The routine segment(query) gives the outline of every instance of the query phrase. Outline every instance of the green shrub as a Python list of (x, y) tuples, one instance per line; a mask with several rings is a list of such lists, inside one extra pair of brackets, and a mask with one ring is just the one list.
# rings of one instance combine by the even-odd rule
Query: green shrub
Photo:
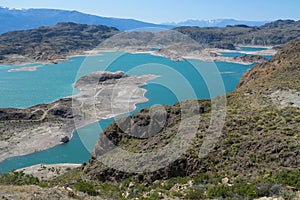
[(239, 183), (241, 184), (237, 184), (234, 189), (234, 192), (239, 195), (244, 196), (242, 197), (254, 198), (258, 196), (257, 193), (257, 189), (256, 185), (251, 183), (252, 184), (248, 183)]
[(215, 185), (217, 186), (211, 185), (213, 186), (209, 186), (207, 192), (208, 198), (216, 198), (223, 197), (221, 198), (231, 197), (233, 194), (232, 188), (228, 186), (224, 185)]
[(189, 180), (189, 178), (187, 177), (174, 177), (176, 178), (172, 178), (168, 180), (163, 184), (162, 189), (169, 190), (176, 184), (186, 184)]
[(154, 192), (150, 194), (150, 196), (149, 200), (159, 200), (163, 198), (161, 196), (158, 192)]
[(179, 191), (174, 191), (176, 190), (172, 191), (171, 190), (171, 194), (170, 192), (171, 196), (176, 197), (181, 197), (184, 195)]
[(38, 178), (31, 175), (26, 174), (22, 171), (13, 171), (13, 172), (0, 176), (0, 184), (13, 185), (36, 185), (40, 184), (40, 182)]
[(300, 169), (295, 169), (297, 170), (283, 170), (277, 173), (274, 178), (276, 182), (287, 185), (294, 187), (296, 187), (299, 191), (300, 189)]
[(283, 200), (292, 200), (296, 199), (296, 193), (290, 190), (282, 190), (281, 192), (281, 196), (285, 199)]
[(205, 198), (204, 189), (200, 188), (195, 188), (197, 189), (192, 189), (188, 190), (185, 196), (185, 199), (191, 199), (189, 200), (199, 199), (203, 199)]
[(75, 184), (74, 188), (79, 191), (86, 193), (92, 196), (94, 196), (98, 195), (98, 193), (94, 187), (93, 184), (92, 184), (88, 182), (79, 182)]
[(103, 194), (113, 199), (117, 199), (120, 198), (121, 194), (121, 191), (117, 185), (112, 183), (105, 183), (100, 186), (101, 190), (101, 194)]
[(195, 184), (199, 184), (210, 183), (213, 178), (212, 177), (212, 176), (206, 173), (199, 173), (198, 175), (193, 178), (195, 179), (193, 179)]

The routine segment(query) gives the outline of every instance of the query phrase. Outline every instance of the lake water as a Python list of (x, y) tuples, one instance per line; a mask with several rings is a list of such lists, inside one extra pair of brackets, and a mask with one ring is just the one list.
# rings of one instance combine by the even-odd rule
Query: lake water
[[(221, 55), (225, 57), (241, 57), (247, 55), (251, 56), (252, 55), (254, 54), (248, 54), (237, 52), (222, 52)], [(274, 56), (265, 55), (261, 55), (267, 59), (270, 59)]]
[[(254, 55), (252, 54), (246, 54), (241, 52), (251, 52), (267, 50), (269, 48), (262, 48), (264, 47), (259, 48), (255, 47), (241, 47), (240, 46), (239, 51), (231, 52), (221, 52), (221, 55), (225, 57), (237, 57), (237, 56), (239, 57), (247, 55)], [(264, 55), (262, 56), (266, 58), (269, 59), (270, 59), (274, 56)]]
[[(253, 66), (221, 62), (211, 63), (198, 60), (191, 60), (180, 62), (176, 62), (169, 59), (148, 54), (108, 53), (103, 53), (102, 55), (89, 57), (75, 57), (66, 62), (57, 64), (43, 65), (35, 71), (8, 72), (9, 69), (19, 68), (25, 66), (16, 66), (6, 65), (0, 66), (0, 103), (0, 107), (13, 107), (22, 108), (44, 103), (49, 103), (60, 98), (72, 95), (74, 91), (72, 84), (80, 77), (96, 71), (103, 70), (114, 72), (117, 71), (123, 71), (130, 75), (156, 74), (161, 76), (158, 78), (148, 82), (148, 84), (142, 87), (147, 90), (146, 96), (150, 101), (136, 105), (137, 109), (130, 114), (132, 114), (139, 111), (144, 108), (164, 104), (171, 105), (175, 103), (187, 99), (202, 98), (211, 98), (234, 90), (242, 75)], [(90, 153), (94, 146), (98, 138), (101, 131), (114, 121), (114, 119), (107, 119), (87, 126), (76, 131), (72, 139), (69, 143), (57, 146), (47, 150), (27, 155), (10, 158), (0, 163), (0, 172), (4, 173), (13, 169), (17, 169), (41, 163), (45, 164), (62, 163), (82, 163), (88, 161), (90, 157)], [(35, 66), (40, 64), (32, 64), (29, 66)]]
[(237, 57), (238, 56), (239, 57), (247, 55), (248, 54), (237, 52), (222, 52), (221, 55), (225, 57)]
[(268, 48), (262, 47), (257, 48), (259, 47), (240, 47), (240, 51), (261, 51), (269, 49)]

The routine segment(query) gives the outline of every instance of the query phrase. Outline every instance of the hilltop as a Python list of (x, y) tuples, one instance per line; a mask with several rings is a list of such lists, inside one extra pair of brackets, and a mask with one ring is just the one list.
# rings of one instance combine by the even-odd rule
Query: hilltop
[(268, 23), (264, 25), (260, 26), (248, 26), (244, 25), (226, 26), (225, 28), (209, 27), (192, 27), (188, 26), (182, 27), (178, 27), (173, 29), (187, 35), (202, 45), (207, 46), (228, 49), (234, 49), (236, 45), (255, 45), (270, 46), (286, 44), (288, 42), (299, 37), (300, 35), (300, 21), (286, 20), (279, 20), (277, 21)]
[(91, 50), (101, 43), (104, 40), (120, 32), (118, 29), (101, 25), (89, 25), (73, 23), (58, 23), (57, 25), (53, 26), (40, 27), (35, 29), (10, 32), (0, 35), (0, 63), (4, 62), (27, 62), (46, 61), (54, 62), (60, 59), (64, 59), (69, 55), (79, 53), (86, 50)]

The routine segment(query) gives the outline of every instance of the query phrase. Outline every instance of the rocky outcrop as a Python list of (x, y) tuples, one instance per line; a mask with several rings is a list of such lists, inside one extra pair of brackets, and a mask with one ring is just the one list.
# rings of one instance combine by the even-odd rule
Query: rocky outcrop
[(259, 55), (246, 55), (244, 56), (237, 56), (232, 59), (236, 62), (249, 63), (262, 63), (267, 61), (269, 60), (264, 57)]
[(60, 142), (64, 143), (68, 143), (70, 140), (71, 139), (67, 136), (65, 136), (61, 138)]
[(123, 78), (130, 77), (123, 72), (118, 72), (114, 73), (108, 72), (97, 72), (86, 76), (81, 77), (76, 83), (75, 86), (77, 88), (83, 86), (92, 85), (96, 85), (100, 83), (102, 83), (106, 81), (113, 80), (117, 80)]
[(234, 44), (230, 43), (217, 43), (219, 44), (215, 44), (214, 47), (220, 49), (221, 49), (236, 50), (236, 46), (235, 48)]
[[(195, 103), (191, 103), (187, 101), (185, 107), (182, 111), (179, 103), (173, 106), (164, 106), (164, 113), (160, 109), (156, 110), (156, 108), (150, 109), (145, 109), (135, 115), (119, 119), (108, 127), (101, 135), (96, 145), (91, 159), (88, 165), (86, 165), (84, 170), (89, 174), (91, 178), (103, 181), (119, 181), (136, 174), (127, 172), (120, 171), (116, 169), (108, 167), (103, 164), (99, 163), (98, 158), (118, 147), (131, 152), (134, 149), (138, 149), (136, 153), (141, 152), (146, 152), (163, 147), (166, 143), (170, 142), (176, 133), (176, 129), (179, 128), (178, 123), (184, 117), (180, 114), (182, 112), (189, 116), (208, 113), (210, 110), (210, 101), (199, 101), (199, 105), (195, 107)], [(164, 168), (154, 172), (148, 172), (143, 174), (143, 180), (145, 181), (152, 182), (158, 179), (166, 179), (179, 176), (186, 176), (192, 174), (199, 164), (195, 157), (187, 155), (179, 158)], [(137, 141), (137, 143), (135, 142), (130, 145), (131, 141)], [(146, 158), (143, 162), (148, 162)]]
[(185, 59), (176, 53), (165, 49), (160, 49), (156, 51), (156, 55), (157, 54), (164, 57), (168, 58), (174, 61), (182, 61)]

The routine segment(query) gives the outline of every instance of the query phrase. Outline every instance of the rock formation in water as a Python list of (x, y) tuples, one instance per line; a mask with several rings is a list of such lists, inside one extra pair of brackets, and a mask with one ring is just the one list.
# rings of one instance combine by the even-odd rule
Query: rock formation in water
[(232, 59), (237, 62), (248, 63), (262, 63), (268, 61), (268, 59), (262, 56), (258, 55), (247, 55), (243, 56), (237, 56)]

